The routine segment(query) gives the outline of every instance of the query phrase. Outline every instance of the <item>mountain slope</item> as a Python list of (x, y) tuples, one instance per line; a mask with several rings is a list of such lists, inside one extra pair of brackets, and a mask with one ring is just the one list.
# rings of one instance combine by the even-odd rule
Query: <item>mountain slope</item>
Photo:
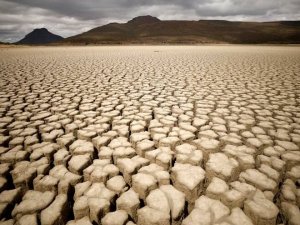
[(63, 39), (63, 37), (54, 34), (50, 32), (45, 28), (41, 28), (39, 29), (35, 29), (24, 37), (24, 38), (17, 42), (15, 43), (18, 44), (46, 44), (59, 41)]
[(300, 21), (257, 22), (234, 22), (218, 20), (181, 21), (172, 20), (168, 21), (162, 21), (157, 18), (150, 16), (142, 16), (134, 18), (126, 23), (112, 23), (98, 27), (84, 33), (71, 37), (67, 38), (60, 42), (62, 44), (156, 44), (171, 43), (178, 44), (217, 43), (222, 43), (245, 44), (250, 43), (255, 44), (264, 43), (268, 44), (279, 43), (300, 43)]

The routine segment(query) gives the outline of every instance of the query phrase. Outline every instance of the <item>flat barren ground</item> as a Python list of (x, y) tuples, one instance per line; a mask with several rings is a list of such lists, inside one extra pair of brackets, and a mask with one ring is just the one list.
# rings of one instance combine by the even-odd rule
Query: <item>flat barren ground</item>
[(252, 225), (300, 224), (300, 47), (250, 46), (129, 46), (125, 47), (68, 47), (0, 48), (0, 211), (1, 225), (62, 225), (88, 225), (92, 224), (115, 225)]

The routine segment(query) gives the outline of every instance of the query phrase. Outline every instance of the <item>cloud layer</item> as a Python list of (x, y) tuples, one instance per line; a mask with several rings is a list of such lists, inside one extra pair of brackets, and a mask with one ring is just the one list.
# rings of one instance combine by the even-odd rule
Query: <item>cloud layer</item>
[(31, 31), (35, 28), (45, 27), (54, 33), (66, 37), (81, 33), (95, 27), (111, 22), (125, 22), (134, 17), (142, 15), (150, 15), (155, 16), (163, 20), (174, 19), (190, 20), (209, 19), (222, 19), (231, 20), (254, 21), (289, 20), (300, 20), (300, 0), (171, 0), (78, 0), (0, 0), (0, 41), (13, 42), (19, 40), (27, 33)]

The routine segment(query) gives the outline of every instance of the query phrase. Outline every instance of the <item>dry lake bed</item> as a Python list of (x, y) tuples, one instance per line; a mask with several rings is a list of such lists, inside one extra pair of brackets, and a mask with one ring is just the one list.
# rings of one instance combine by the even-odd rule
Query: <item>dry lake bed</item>
[(44, 47), (0, 48), (0, 225), (7, 225), (88, 225), (92, 224), (115, 225), (255, 225), (300, 224), (300, 46), (112, 46), (108, 47)]

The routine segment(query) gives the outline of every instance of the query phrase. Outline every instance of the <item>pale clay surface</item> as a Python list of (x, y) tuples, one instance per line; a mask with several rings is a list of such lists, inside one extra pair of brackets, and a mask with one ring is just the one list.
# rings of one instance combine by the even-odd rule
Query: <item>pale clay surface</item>
[(267, 225), (300, 225), (300, 48), (295, 46), (284, 47), (264, 46), (113, 46), (109, 47), (68, 47), (0, 48), (0, 224), (33, 225), (90, 225), (94, 224), (117, 225)]

